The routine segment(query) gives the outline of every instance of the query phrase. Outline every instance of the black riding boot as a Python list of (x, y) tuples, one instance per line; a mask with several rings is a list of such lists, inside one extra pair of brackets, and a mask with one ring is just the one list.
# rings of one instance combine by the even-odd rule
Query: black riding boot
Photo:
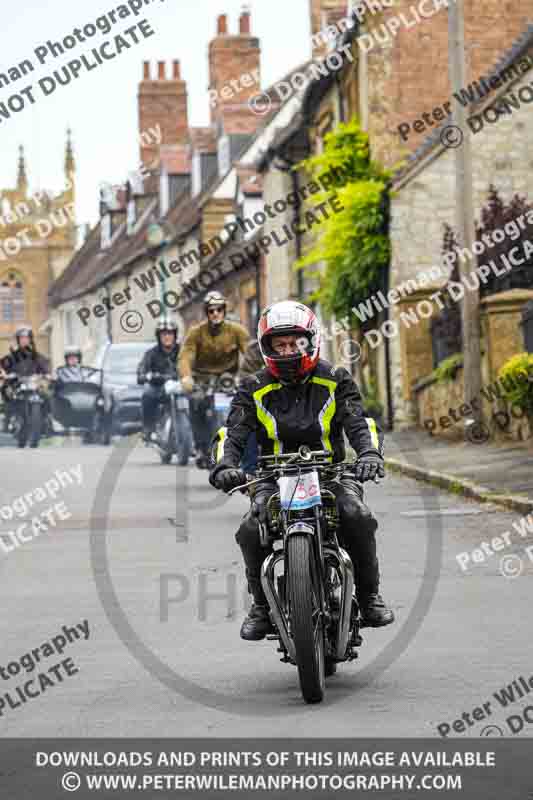
[(350, 556), (353, 564), (356, 590), (363, 626), (372, 627), (380, 627), (394, 622), (394, 614), (387, 606), (379, 594), (380, 577), (375, 535), (377, 528), (377, 522), (370, 509), (363, 501), (363, 487), (349, 475), (343, 475), (341, 482), (334, 490), (338, 501), (341, 525), (340, 540)]
[(256, 641), (264, 639), (266, 635), (273, 630), (269, 615), (268, 604), (260, 580), (261, 565), (272, 549), (262, 547), (260, 543), (258, 521), (250, 512), (243, 520), (236, 536), (236, 540), (240, 547), (244, 558), (249, 593), (253, 596), (254, 601), (250, 610), (241, 627), (240, 635), (242, 639)]

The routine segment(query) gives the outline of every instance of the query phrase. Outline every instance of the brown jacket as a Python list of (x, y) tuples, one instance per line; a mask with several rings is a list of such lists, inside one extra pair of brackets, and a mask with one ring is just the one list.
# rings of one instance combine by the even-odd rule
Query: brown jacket
[(234, 373), (238, 371), (239, 361), (239, 353), (244, 354), (247, 348), (249, 340), (249, 335), (245, 328), (237, 322), (224, 321), (220, 334), (213, 336), (209, 331), (207, 321), (192, 327), (185, 339), (178, 358), (178, 367), (179, 375), (182, 380), (193, 375), (220, 375), (226, 372)]

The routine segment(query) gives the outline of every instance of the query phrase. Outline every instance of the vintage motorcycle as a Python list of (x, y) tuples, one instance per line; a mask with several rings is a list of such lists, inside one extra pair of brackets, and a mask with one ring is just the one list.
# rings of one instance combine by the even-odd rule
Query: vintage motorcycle
[(21, 377), (14, 373), (6, 375), (6, 381), (12, 392), (12, 406), (9, 429), (16, 439), (19, 448), (24, 448), (27, 444), (32, 448), (37, 448), (42, 437), (46, 431), (46, 417), (47, 391), (49, 383), (49, 377), (39, 374)]
[(180, 382), (173, 376), (166, 376), (159, 373), (151, 373), (151, 379), (164, 381), (163, 386), (164, 398), (159, 407), (155, 430), (152, 436), (152, 441), (159, 451), (161, 462), (168, 465), (171, 461), (176, 454), (179, 466), (187, 466), (193, 447), (193, 441), (192, 430), (189, 415), (189, 401), (187, 396), (183, 391)]
[(312, 451), (303, 445), (297, 453), (259, 457), (258, 478), (229, 492), (243, 491), (267, 479), (276, 480), (279, 488), (268, 501), (266, 524), (259, 524), (262, 546), (273, 545), (273, 551), (262, 564), (261, 583), (269, 605), (271, 619), (275, 632), (266, 637), (279, 642), (278, 652), (282, 653), (281, 661), (297, 666), (301, 690), (304, 700), (310, 704), (322, 701), (325, 688), (325, 677), (334, 674), (337, 663), (358, 658), (357, 648), (362, 644), (360, 615), (354, 592), (354, 568), (348, 553), (340, 546), (337, 537), (339, 519), (335, 495), (327, 487), (327, 483), (346, 468), (346, 464), (332, 465), (329, 451)]

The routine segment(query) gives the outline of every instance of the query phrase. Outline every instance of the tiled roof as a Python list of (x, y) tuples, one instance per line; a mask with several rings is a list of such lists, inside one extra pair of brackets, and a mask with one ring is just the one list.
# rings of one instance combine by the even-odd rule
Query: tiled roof
[(127, 236), (127, 225), (124, 221), (114, 234), (111, 246), (105, 250), (101, 250), (101, 226), (100, 222), (93, 228), (84, 244), (75, 254), (72, 260), (62, 275), (53, 284), (49, 292), (50, 304), (56, 306), (65, 301), (74, 299), (87, 292), (95, 290), (104, 283), (110, 276), (115, 274), (127, 264), (129, 264), (146, 251), (145, 236), (147, 225), (153, 220), (158, 204), (157, 198), (153, 197), (142, 213), (144, 220), (139, 229), (131, 236)]

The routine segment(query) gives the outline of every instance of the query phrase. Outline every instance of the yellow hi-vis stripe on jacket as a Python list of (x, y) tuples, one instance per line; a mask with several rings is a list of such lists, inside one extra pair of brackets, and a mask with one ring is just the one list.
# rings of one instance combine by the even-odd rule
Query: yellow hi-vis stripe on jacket
[(376, 423), (373, 418), (365, 418), (370, 432), (372, 444), (375, 448), (375, 449), (379, 451), (379, 438)]
[(265, 428), (268, 436), (274, 442), (273, 451), (276, 456), (282, 452), (282, 444), (278, 437), (277, 426), (276, 421), (272, 414), (265, 409), (262, 403), (263, 397), (271, 391), (281, 389), (282, 385), (279, 383), (272, 383), (262, 388), (253, 393), (253, 397), (256, 405), (257, 418)]
[(319, 415), (319, 422), (322, 433), (322, 443), (325, 450), (333, 452), (330, 437), (331, 422), (336, 410), (335, 392), (337, 385), (335, 381), (317, 377), (312, 377), (311, 382), (324, 386), (329, 389), (330, 395)]
[(216, 462), (219, 463), (222, 459), (224, 455), (224, 446), (225, 440), (227, 436), (227, 427), (221, 427), (217, 432), (218, 441), (216, 455)]

